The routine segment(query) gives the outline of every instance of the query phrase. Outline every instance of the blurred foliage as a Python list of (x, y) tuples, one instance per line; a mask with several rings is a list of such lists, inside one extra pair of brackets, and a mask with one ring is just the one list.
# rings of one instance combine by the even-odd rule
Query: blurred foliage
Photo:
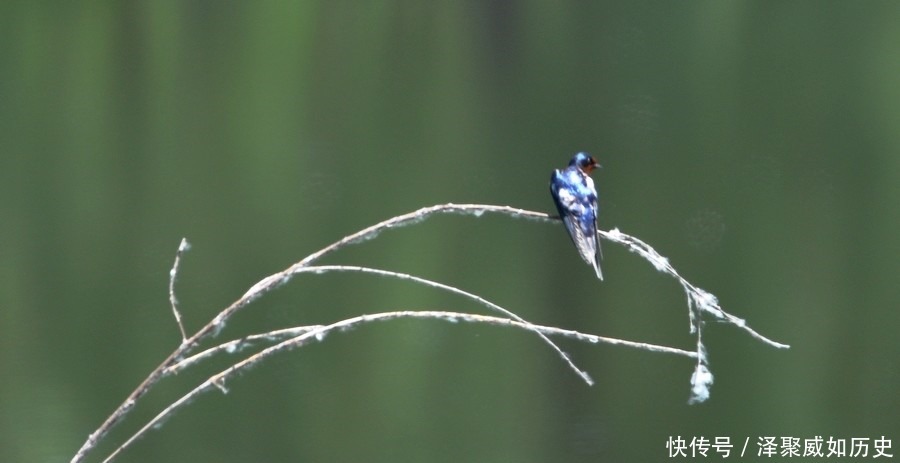
[[(688, 279), (718, 296), (724, 307), (793, 349), (778, 352), (727, 326), (709, 325), (706, 337), (716, 381), (709, 404), (687, 406), (690, 361), (619, 348), (563, 344), (599, 382), (587, 388), (534, 336), (493, 328), (406, 321), (367, 327), (281, 357), (233, 383), (230, 395), (206, 395), (125, 454), (122, 461), (660, 461), (668, 436), (729, 436), (737, 444), (763, 436), (886, 437), (900, 439), (900, 345), (897, 341), (900, 249), (900, 4), (891, 1), (495, 2), (240, 2), (236, 1), (40, 2), (8, 1), (0, 4), (0, 291), (0, 461), (64, 461), (180, 339), (167, 302), (168, 273), (181, 236), (193, 242), (177, 286), (188, 328), (194, 330), (260, 279), (342, 236), (391, 216), (441, 202), (480, 202), (549, 211), (548, 174), (580, 149), (590, 151), (605, 167), (594, 174), (601, 196), (601, 227), (620, 228), (655, 245)], [(580, 260), (561, 227), (502, 218), (439, 217), (343, 251), (327, 260), (415, 273), (477, 293), (533, 321), (611, 336), (689, 347), (687, 313), (678, 286), (620, 248), (606, 246), (602, 285)], [(291, 324), (323, 323), (366, 312), (400, 309), (482, 310), (463, 299), (405, 283), (355, 275), (301, 277), (236, 317), (221, 339)], [(109, 438), (118, 443), (178, 394), (223, 363), (164, 382)]]

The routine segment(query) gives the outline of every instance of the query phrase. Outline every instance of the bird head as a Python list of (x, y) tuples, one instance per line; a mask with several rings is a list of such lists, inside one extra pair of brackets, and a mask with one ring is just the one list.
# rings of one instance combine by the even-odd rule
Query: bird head
[(569, 164), (571, 166), (576, 166), (580, 170), (586, 174), (590, 174), (595, 168), (601, 167), (592, 156), (584, 152), (578, 152), (572, 159)]

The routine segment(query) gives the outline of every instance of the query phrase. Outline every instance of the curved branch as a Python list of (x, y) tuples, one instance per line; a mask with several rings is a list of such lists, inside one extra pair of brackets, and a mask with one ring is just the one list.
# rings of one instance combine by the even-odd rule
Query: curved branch
[[(528, 326), (533, 326), (523, 318), (499, 305), (477, 295), (449, 285), (408, 274), (366, 267), (339, 265), (329, 266), (292, 266), (286, 278), (301, 273), (308, 273), (321, 274), (333, 272), (346, 272), (363, 273), (410, 281), (463, 296), (497, 312), (501, 313)], [(541, 332), (537, 330), (533, 330), (541, 339), (557, 352), (564, 362), (589, 385), (593, 385), (593, 381), (587, 373), (576, 366), (567, 353)], [(180, 370), (182, 364), (187, 365), (183, 361), (169, 368), (170, 371)]]
[(422, 208), (414, 212), (391, 218), (352, 234), (314, 253), (288, 268), (264, 278), (254, 285), (243, 295), (182, 343), (147, 376), (138, 386), (95, 431), (91, 433), (72, 459), (70, 463), (77, 463), (83, 461), (89, 451), (131, 411), (137, 401), (151, 389), (163, 376), (165, 371), (186, 354), (190, 352), (204, 339), (219, 332), (231, 316), (254, 300), (287, 281), (285, 277), (289, 275), (294, 267), (308, 265), (327, 254), (347, 245), (373, 238), (383, 230), (418, 222), (436, 213), (455, 213), (479, 216), (485, 212), (493, 212), (520, 217), (536, 219), (550, 219), (547, 214), (523, 210), (505, 206), (481, 205), (462, 205), (446, 204)]
[[(194, 334), (186, 339), (160, 364), (141, 383), (87, 439), (71, 461), (75, 463), (82, 461), (103, 437), (131, 411), (137, 401), (145, 394), (184, 357), (199, 345), (201, 341), (218, 333), (235, 313), (254, 300), (290, 280), (293, 275), (310, 271), (311, 264), (325, 256), (344, 247), (374, 238), (383, 231), (420, 222), (435, 214), (446, 213), (469, 215), (479, 217), (485, 213), (494, 213), (546, 222), (551, 222), (559, 219), (547, 214), (505, 206), (470, 204), (444, 204), (424, 208), (380, 222), (343, 238), (313, 253), (286, 269), (263, 278)], [(647, 260), (659, 270), (676, 278), (687, 294), (692, 332), (698, 332), (697, 349), (691, 356), (699, 361), (691, 380), (694, 387), (694, 398), (702, 394), (701, 387), (712, 383), (712, 376), (706, 368), (706, 360), (699, 332), (702, 327), (701, 313), (706, 313), (741, 328), (756, 339), (778, 348), (788, 348), (788, 345), (770, 340), (750, 328), (745, 321), (722, 310), (715, 296), (691, 284), (677, 273), (671, 265), (651, 247), (642, 241), (614, 229), (610, 232), (598, 231), (604, 239), (621, 244)], [(178, 266), (177, 261), (173, 268), (170, 283), (170, 293), (173, 311), (179, 319), (172, 286)], [(546, 342), (550, 343), (574, 369), (588, 381), (586, 374), (574, 366), (565, 354), (548, 339), (544, 338)], [(510, 323), (520, 323), (524, 326), (538, 327), (516, 318), (521, 321), (506, 320)], [(382, 272), (386, 275), (391, 272), (369, 269), (370, 273)], [(337, 271), (340, 266), (330, 266), (331, 271)], [(424, 283), (421, 278), (408, 276), (420, 282)], [(432, 282), (437, 287), (447, 286)], [(541, 330), (532, 330), (544, 336)], [(182, 253), (180, 248), (176, 260)], [(360, 267), (352, 271), (362, 271)]]
[(320, 327), (297, 327), (307, 332), (267, 348), (213, 375), (167, 407), (141, 428), (106, 458), (103, 463), (110, 462), (150, 430), (160, 425), (176, 411), (202, 394), (217, 388), (223, 393), (228, 393), (226, 382), (235, 376), (254, 367), (271, 356), (281, 352), (286, 352), (303, 346), (312, 341), (323, 341), (331, 332), (344, 332), (360, 325), (403, 318), (422, 319), (434, 319), (452, 323), (463, 322), (512, 327), (531, 332), (538, 332), (544, 335), (560, 336), (594, 344), (601, 343), (626, 346), (659, 353), (675, 354), (690, 358), (696, 358), (696, 353), (669, 347), (605, 337), (552, 327), (531, 324), (526, 322), (497, 317), (446, 311), (396, 311), (358, 316)]

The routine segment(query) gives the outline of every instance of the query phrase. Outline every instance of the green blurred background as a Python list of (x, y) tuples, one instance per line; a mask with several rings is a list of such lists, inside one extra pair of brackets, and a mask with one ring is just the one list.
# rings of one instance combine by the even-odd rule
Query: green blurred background
[[(581, 149), (593, 153), (605, 167), (593, 174), (601, 196), (601, 227), (617, 227), (652, 244), (693, 283), (718, 295), (723, 307), (792, 349), (780, 352), (727, 325), (709, 323), (705, 335), (715, 381), (709, 403), (687, 406), (691, 360), (616, 347), (560, 342), (598, 382), (589, 388), (534, 336), (508, 329), (414, 320), (371, 325), (279, 357), (232, 382), (230, 394), (208, 393), (125, 453), (120, 461), (440, 461), (664, 461), (668, 436), (729, 436), (738, 450), (748, 436), (753, 457), (758, 436), (891, 438), (900, 454), (899, 246), (900, 218), (900, 3), (891, 1), (493, 2), (232, 1), (2, 2), (0, 15), (0, 462), (68, 461), (86, 437), (180, 341), (167, 300), (168, 273), (180, 238), (192, 241), (177, 287), (187, 328), (193, 332), (259, 279), (360, 228), (419, 207), (450, 202), (479, 202), (551, 212), (548, 175)], [(561, 226), (498, 217), (442, 216), (342, 251), (324, 261), (404, 271), (470, 290), (535, 322), (615, 337), (692, 348), (684, 297), (676, 283), (618, 245), (606, 244), (603, 284), (578, 257)], [(300, 277), (233, 318), (220, 340), (286, 326), (331, 322), (359, 314), (399, 309), (485, 310), (465, 299), (411, 284), (361, 275)], [(161, 383), (88, 460), (96, 461), (174, 398), (226, 364), (223, 359)]]

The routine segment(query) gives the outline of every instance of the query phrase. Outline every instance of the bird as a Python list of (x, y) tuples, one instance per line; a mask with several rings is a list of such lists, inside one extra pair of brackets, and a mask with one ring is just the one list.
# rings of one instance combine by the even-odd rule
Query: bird
[(571, 159), (566, 168), (553, 170), (550, 181), (550, 191), (559, 215), (565, 226), (569, 236), (574, 244), (583, 260), (594, 268), (597, 278), (603, 280), (600, 262), (602, 256), (597, 229), (598, 201), (597, 193), (593, 181), (589, 175), (595, 168), (601, 167), (589, 153), (579, 152)]

